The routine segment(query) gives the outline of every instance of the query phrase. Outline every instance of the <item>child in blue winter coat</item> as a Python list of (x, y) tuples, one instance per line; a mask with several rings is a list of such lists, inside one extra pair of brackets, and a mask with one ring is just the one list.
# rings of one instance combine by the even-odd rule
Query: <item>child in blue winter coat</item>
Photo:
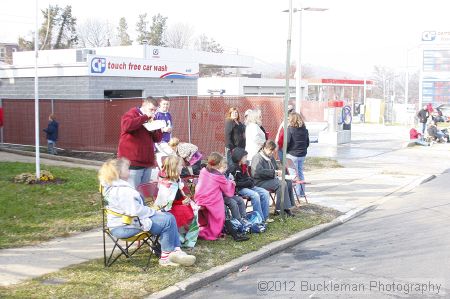
[(57, 153), (56, 148), (56, 142), (58, 138), (58, 129), (59, 125), (53, 113), (49, 115), (49, 121), (47, 129), (43, 129), (47, 136), (46, 135), (48, 146), (48, 153), (54, 155), (58, 154)]

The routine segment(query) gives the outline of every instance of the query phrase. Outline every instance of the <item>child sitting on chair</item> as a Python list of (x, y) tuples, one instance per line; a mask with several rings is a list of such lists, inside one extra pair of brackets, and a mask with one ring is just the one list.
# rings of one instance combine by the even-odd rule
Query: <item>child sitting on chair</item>
[(232, 181), (227, 179), (219, 170), (223, 168), (223, 158), (220, 154), (212, 152), (208, 158), (207, 166), (201, 170), (195, 192), (195, 202), (201, 207), (199, 211), (199, 225), (201, 222), (199, 237), (206, 240), (215, 240), (220, 237), (225, 221), (224, 196), (231, 197), (235, 195), (235, 183)]
[(250, 176), (248, 171), (248, 167), (246, 163), (247, 159), (247, 151), (240, 147), (236, 147), (233, 151), (231, 155), (232, 163), (230, 163), (227, 172), (233, 175), (236, 185), (237, 193), (242, 196), (248, 196), (250, 199), (252, 204), (253, 210), (259, 213), (263, 220), (269, 223), (273, 222), (273, 219), (269, 218), (269, 206), (270, 196), (268, 191), (262, 188), (255, 186), (254, 179)]
[(124, 158), (108, 160), (102, 166), (99, 171), (98, 177), (103, 187), (103, 194), (107, 202), (107, 208), (119, 214), (132, 215), (136, 216), (131, 224), (123, 224), (121, 216), (108, 214), (107, 225), (110, 230), (112, 235), (118, 238), (129, 238), (143, 231), (148, 231), (154, 235), (159, 235), (162, 253), (159, 261), (159, 265), (164, 266), (177, 266), (179, 265), (190, 266), (195, 263), (196, 257), (192, 255), (188, 255), (181, 250), (175, 219), (173, 215), (153, 210), (143, 204), (143, 199), (139, 192), (134, 189), (128, 182), (130, 161)]
[(197, 213), (195, 203), (191, 202), (190, 198), (183, 191), (184, 185), (180, 179), (180, 175), (183, 165), (182, 159), (174, 154), (165, 159), (162, 169), (159, 174), (158, 188), (159, 190), (155, 203), (162, 211), (169, 212), (175, 217), (179, 233), (180, 240), (183, 247), (193, 248), (195, 246), (198, 236), (199, 230), (197, 220)]

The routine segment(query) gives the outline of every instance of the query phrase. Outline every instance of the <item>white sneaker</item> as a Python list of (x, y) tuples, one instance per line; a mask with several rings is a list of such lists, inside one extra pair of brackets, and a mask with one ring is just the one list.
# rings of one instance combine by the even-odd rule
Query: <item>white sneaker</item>
[(191, 266), (195, 263), (196, 259), (196, 257), (192, 255), (188, 255), (188, 254), (182, 251), (176, 251), (169, 254), (169, 259), (171, 262), (185, 266)]
[(159, 260), (159, 265), (163, 267), (172, 266), (176, 267), (180, 265), (178, 264), (173, 262), (168, 259), (164, 260), (159, 259), (161, 260)]
[(265, 220), (265, 223), (270, 223), (274, 222), (274, 219), (268, 218)]

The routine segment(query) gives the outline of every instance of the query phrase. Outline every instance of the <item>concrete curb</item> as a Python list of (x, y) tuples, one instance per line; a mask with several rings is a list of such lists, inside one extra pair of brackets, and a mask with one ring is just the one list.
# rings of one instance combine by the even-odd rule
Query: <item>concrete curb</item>
[(291, 236), (286, 239), (274, 242), (263, 246), (260, 250), (246, 254), (238, 258), (223, 265), (215, 267), (204, 272), (196, 274), (163, 290), (150, 295), (145, 298), (156, 298), (160, 299), (167, 298), (178, 298), (186, 294), (222, 278), (231, 273), (238, 271), (241, 267), (255, 263), (261, 260), (318, 235), (361, 215), (375, 208), (375, 204), (366, 207), (354, 209), (328, 223), (319, 225), (302, 231)]
[[(51, 160), (61, 161), (74, 163), (79, 164), (94, 166), (101, 166), (104, 162), (97, 161), (93, 160), (87, 160), (75, 158), (60, 156), (47, 154), (45, 153), (40, 153), (40, 157), (43, 158)], [(21, 155), (34, 157), (36, 153), (32, 152), (19, 150), (6, 148), (4, 147), (0, 147), (0, 151), (2, 151)]]

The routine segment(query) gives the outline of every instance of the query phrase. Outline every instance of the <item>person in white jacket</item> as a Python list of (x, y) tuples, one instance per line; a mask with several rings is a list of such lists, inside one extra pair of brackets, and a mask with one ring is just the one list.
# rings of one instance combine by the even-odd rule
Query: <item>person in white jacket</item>
[(246, 131), (245, 129), (246, 145), (245, 150), (248, 152), (247, 156), (250, 163), (254, 155), (257, 154), (264, 144), (266, 140), (266, 136), (263, 130), (261, 129), (262, 121), (261, 111), (257, 109), (255, 110), (251, 110), (248, 114), (246, 118)]
[(129, 175), (129, 170), (130, 162), (125, 158), (110, 160), (104, 163), (99, 171), (98, 178), (103, 187), (103, 194), (107, 203), (107, 208), (117, 213), (136, 216), (131, 224), (123, 224), (121, 216), (108, 215), (107, 224), (111, 231), (111, 234), (119, 238), (128, 238), (142, 231), (148, 231), (155, 235), (159, 235), (162, 253), (159, 262), (160, 266), (176, 266), (180, 265), (189, 266), (195, 263), (196, 257), (192, 255), (188, 255), (181, 250), (176, 221), (172, 214), (156, 211), (145, 205), (142, 197), (139, 192), (127, 182)]

